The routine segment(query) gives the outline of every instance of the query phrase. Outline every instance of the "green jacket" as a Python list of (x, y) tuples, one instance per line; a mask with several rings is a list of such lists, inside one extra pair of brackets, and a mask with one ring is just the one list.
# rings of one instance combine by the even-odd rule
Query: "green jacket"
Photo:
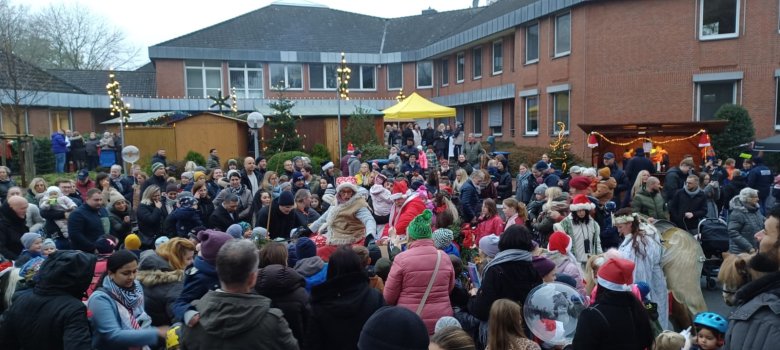
[(669, 220), (668, 212), (664, 209), (665, 202), (660, 192), (655, 193), (651, 193), (643, 189), (638, 192), (632, 199), (631, 205), (634, 212), (648, 216), (657, 219)]
[(472, 144), (473, 143), (466, 142), (463, 146), (463, 153), (469, 163), (473, 165), (478, 164), (479, 160), (479, 156), (486, 153), (480, 142), (476, 142)]

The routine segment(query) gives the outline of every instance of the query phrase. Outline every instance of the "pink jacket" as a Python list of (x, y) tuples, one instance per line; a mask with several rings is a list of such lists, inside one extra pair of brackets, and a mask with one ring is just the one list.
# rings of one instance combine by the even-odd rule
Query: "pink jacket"
[(480, 222), (477, 226), (476, 231), (476, 243), (483, 237), (491, 234), (495, 234), (499, 237), (504, 231), (505, 226), (503, 221), (499, 215), (496, 215), (491, 218)]
[[(388, 305), (397, 305), (416, 312), (426, 290), (436, 265), (437, 251), (431, 239), (422, 239), (410, 243), (409, 249), (396, 256), (385, 284), (383, 294)], [(450, 292), (454, 287), (454, 271), (449, 257), (443, 251), (440, 256), (441, 262), (430, 293), (422, 311), (422, 318), (426, 325), (429, 334), (433, 334), (436, 322), (440, 317), (453, 315), (449, 297)]]

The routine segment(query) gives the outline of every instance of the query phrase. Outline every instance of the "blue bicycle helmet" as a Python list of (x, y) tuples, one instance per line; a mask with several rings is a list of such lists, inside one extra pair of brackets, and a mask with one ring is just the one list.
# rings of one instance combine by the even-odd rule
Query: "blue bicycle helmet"
[(728, 321), (721, 316), (715, 313), (709, 312), (704, 312), (697, 315), (694, 320), (694, 325), (698, 326), (702, 326), (716, 330), (722, 334), (726, 334), (728, 327)]

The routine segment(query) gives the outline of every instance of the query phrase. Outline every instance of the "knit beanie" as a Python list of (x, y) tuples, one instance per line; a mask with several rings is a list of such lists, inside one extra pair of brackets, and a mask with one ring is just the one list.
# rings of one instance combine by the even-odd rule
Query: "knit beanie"
[[(429, 338), (426, 326), (422, 319), (412, 311), (403, 307), (393, 306), (385, 306), (376, 311), (366, 322), (360, 334), (358, 345), (358, 349), (363, 350), (428, 350)], [(387, 332), (387, 324), (394, 324), (394, 332)]]
[(451, 316), (443, 316), (445, 317), (441, 317), (436, 323), (435, 326), (434, 333), (436, 333), (445, 328), (452, 327), (462, 328), (462, 327), (459, 321), (455, 318)]
[(170, 183), (166, 185), (165, 191), (166, 193), (173, 192), (178, 192), (179, 190), (179, 188), (177, 184), (175, 183)]
[(312, 240), (307, 237), (300, 237), (295, 244), (295, 250), (299, 261), (300, 260), (305, 259), (311, 257), (316, 256), (317, 249), (315, 244)]
[(181, 174), (181, 178), (187, 178), (189, 180), (193, 180), (194, 176), (194, 173), (190, 171), (186, 171)]
[(115, 251), (116, 247), (116, 243), (109, 239), (105, 238), (100, 238), (95, 242), (95, 246), (98, 253), (102, 255), (107, 255), (111, 254)]
[(584, 176), (578, 176), (571, 178), (569, 182), (569, 187), (581, 191), (586, 189), (590, 187), (591, 181), (588, 177)]
[(247, 222), (245, 221), (241, 221), (237, 224), (241, 226), (242, 230), (242, 232), (246, 232), (246, 231), (251, 229), (251, 225)]
[(542, 185), (538, 185), (534, 190), (534, 194), (544, 195), (548, 187), (546, 184), (540, 184)]
[(493, 233), (489, 235), (485, 236), (480, 239), (478, 244), (479, 250), (483, 251), (488, 257), (493, 258), (497, 255), (499, 251), (498, 247), (499, 237)]
[(42, 250), (44, 250), (48, 248), (51, 248), (56, 249), (56, 245), (54, 241), (50, 238), (48, 238), (44, 240), (42, 244)]
[(195, 171), (193, 174), (193, 178), (196, 182), (200, 177), (206, 177), (205, 172), (201, 171)]
[(177, 199), (179, 207), (184, 208), (192, 208), (195, 202), (195, 198), (193, 196), (189, 195), (182, 195)]
[(152, 173), (155, 173), (157, 169), (164, 168), (164, 166), (163, 164), (159, 162), (156, 162), (152, 164), (151, 169)]
[(609, 167), (603, 167), (598, 170), (598, 174), (600, 178), (609, 178), (611, 175), (611, 171)]
[(159, 236), (155, 241), (155, 249), (159, 247), (169, 241), (169, 238), (165, 236)]
[(431, 223), (432, 214), (430, 210), (426, 209), (420, 214), (415, 217), (409, 224), (407, 228), (407, 233), (410, 238), (414, 240), (427, 239), (432, 238)]
[(243, 235), (243, 231), (240, 225), (238, 224), (232, 224), (227, 228), (226, 233), (236, 239), (241, 239)]
[(40, 234), (32, 232), (28, 232), (24, 234), (23, 234), (20, 240), (24, 248), (25, 249), (29, 250), (36, 240), (42, 238)]
[(434, 246), (438, 249), (444, 249), (450, 246), (454, 237), (453, 233), (450, 229), (444, 228), (440, 228), (432, 232), (432, 238), (434, 242)]
[(532, 263), (534, 268), (535, 268), (541, 277), (543, 277), (550, 273), (556, 267), (555, 263), (551, 260), (541, 256), (533, 257)]
[(141, 241), (138, 235), (136, 234), (130, 234), (125, 237), (124, 243), (125, 249), (130, 250), (136, 250), (140, 249), (141, 245)]
[(204, 230), (197, 235), (200, 242), (201, 248), (200, 254), (205, 261), (213, 265), (215, 264), (217, 256), (219, 250), (225, 243), (234, 238), (230, 235), (224, 232), (213, 230)]
[(281, 206), (290, 206), (294, 205), (294, 197), (291, 191), (282, 191), (279, 197), (278, 201), (278, 205)]

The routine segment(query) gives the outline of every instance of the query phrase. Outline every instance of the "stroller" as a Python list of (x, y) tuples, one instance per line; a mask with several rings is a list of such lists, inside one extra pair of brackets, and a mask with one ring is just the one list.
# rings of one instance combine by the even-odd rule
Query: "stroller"
[(717, 218), (705, 218), (700, 221), (698, 225), (701, 246), (705, 255), (705, 259), (702, 270), (702, 275), (706, 280), (706, 287), (711, 290), (716, 288), (717, 276), (721, 265), (723, 261), (722, 253), (728, 252), (729, 246), (729, 237), (727, 224), (723, 219)]

